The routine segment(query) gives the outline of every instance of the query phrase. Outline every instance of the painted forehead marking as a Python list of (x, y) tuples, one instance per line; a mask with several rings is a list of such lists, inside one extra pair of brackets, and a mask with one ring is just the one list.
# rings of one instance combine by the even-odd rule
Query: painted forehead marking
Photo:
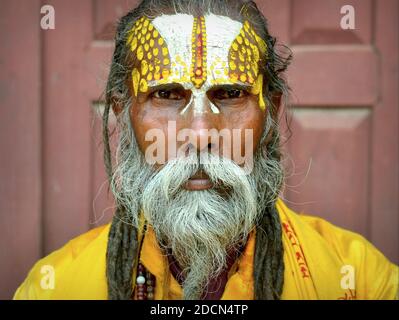
[(131, 50), (135, 55), (137, 62), (132, 71), (132, 78), (134, 93), (137, 97), (138, 92), (147, 92), (148, 88), (148, 82), (153, 81), (165, 81), (168, 79), (170, 72), (170, 56), (167, 44), (158, 31), (148, 18), (143, 17), (137, 20), (129, 34), (127, 44), (130, 45)]
[(265, 43), (256, 33), (248, 21), (243, 24), (227, 17), (210, 14), (205, 16), (194, 17), (186, 14), (177, 14), (175, 15), (162, 15), (151, 21), (144, 16), (136, 22), (129, 34), (128, 43), (137, 58), (137, 63), (132, 72), (133, 85), (135, 96), (140, 92), (146, 92), (149, 86), (175, 82), (182, 84), (186, 89), (206, 91), (213, 85), (222, 84), (233, 84), (239, 82), (253, 86), (253, 94), (259, 94), (261, 108), (265, 108), (261, 93), (263, 79), (259, 71), (259, 62), (267, 53), (267, 48)]

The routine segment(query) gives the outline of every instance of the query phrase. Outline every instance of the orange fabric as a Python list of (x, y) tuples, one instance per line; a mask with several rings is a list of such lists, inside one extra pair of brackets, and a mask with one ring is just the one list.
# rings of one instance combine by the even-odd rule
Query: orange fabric
[[(371, 244), (361, 236), (334, 226), (322, 219), (293, 213), (279, 198), (277, 206), (283, 229), (283, 237), (285, 272), (282, 299), (397, 299), (399, 272), (397, 266), (391, 263)], [(108, 235), (110, 224), (89, 231), (70, 241), (63, 247), (37, 262), (30, 272), (28, 276), (15, 293), (14, 299), (107, 299), (107, 287), (105, 273), (105, 259)], [(153, 230), (149, 228), (144, 237), (141, 258), (142, 263), (156, 278), (155, 299), (182, 299), (182, 289), (169, 271), (166, 257), (162, 255)], [(242, 255), (233, 267), (225, 288), (222, 299), (242, 300), (253, 299), (254, 289), (253, 276), (253, 262), (256, 234), (252, 231)], [(42, 288), (43, 266), (51, 266), (54, 270), (54, 289)], [(349, 275), (353, 275), (354, 289), (346, 288), (344, 278)], [(354, 273), (347, 272), (348, 268)]]

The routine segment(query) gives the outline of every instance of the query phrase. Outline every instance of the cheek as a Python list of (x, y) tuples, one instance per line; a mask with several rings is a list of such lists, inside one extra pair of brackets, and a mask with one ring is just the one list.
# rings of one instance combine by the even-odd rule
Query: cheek
[[(260, 142), (263, 133), (265, 120), (265, 113), (259, 107), (256, 101), (250, 100), (246, 107), (236, 112), (232, 112), (224, 117), (223, 122), (223, 127), (227, 128), (231, 131), (238, 129), (241, 135), (240, 137), (240, 141), (234, 141), (235, 137), (234, 134), (232, 141), (233, 145), (231, 146), (233, 149), (240, 148), (241, 154), (253, 153), (257, 148)], [(249, 137), (253, 141), (250, 143), (246, 143), (246, 136), (245, 131), (250, 132)], [(253, 147), (249, 150), (246, 149), (251, 146)]]
[(130, 112), (130, 117), (133, 129), (140, 151), (144, 154), (149, 147), (153, 148), (155, 145), (157, 151), (153, 154), (154, 156), (168, 159), (168, 155), (166, 151), (168, 148), (168, 122), (176, 120), (176, 116), (173, 111), (170, 110), (154, 108), (150, 103), (143, 103), (141, 104), (137, 103), (132, 106)]

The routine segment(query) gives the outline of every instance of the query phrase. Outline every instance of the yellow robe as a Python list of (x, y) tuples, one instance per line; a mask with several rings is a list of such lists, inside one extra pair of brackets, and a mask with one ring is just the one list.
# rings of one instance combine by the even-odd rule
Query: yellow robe
[[(398, 294), (399, 268), (387, 260), (376, 248), (360, 235), (339, 228), (322, 219), (294, 213), (279, 198), (277, 206), (283, 229), (283, 237), (285, 272), (282, 299), (396, 299)], [(16, 292), (13, 299), (107, 299), (106, 265), (105, 260), (108, 235), (110, 224), (92, 230), (70, 241), (63, 247), (37, 262)], [(143, 241), (141, 262), (156, 278), (155, 299), (182, 299), (182, 288), (168, 270), (167, 259), (162, 255), (153, 231), (149, 227)], [(246, 300), (254, 298), (253, 261), (255, 243), (255, 233), (251, 232), (243, 253), (232, 268), (223, 294), (222, 299)], [(54, 288), (43, 285), (43, 280), (48, 274), (49, 266), (54, 272)]]

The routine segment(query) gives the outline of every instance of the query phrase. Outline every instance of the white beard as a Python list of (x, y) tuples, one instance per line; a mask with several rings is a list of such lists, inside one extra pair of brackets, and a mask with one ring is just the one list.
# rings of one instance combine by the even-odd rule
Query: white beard
[[(251, 175), (245, 175), (244, 170), (228, 159), (210, 155), (210, 161), (200, 164), (196, 155), (190, 155), (190, 159), (177, 158), (168, 162), (158, 171), (147, 163), (138, 147), (129, 123), (121, 132), (117, 163), (111, 186), (117, 203), (127, 209), (133, 224), (138, 226), (138, 214), (143, 207), (145, 217), (153, 228), (162, 249), (170, 249), (185, 274), (183, 289), (185, 299), (199, 299), (210, 278), (218, 275), (226, 265), (227, 252), (238, 248), (255, 226), (265, 207), (276, 200), (281, 187), (283, 172), (279, 162), (266, 157), (260, 148), (254, 156), (254, 167)], [(206, 172), (216, 188), (198, 191), (189, 191), (182, 188), (189, 178), (197, 172), (200, 167)], [(220, 188), (227, 191), (220, 193)]]

